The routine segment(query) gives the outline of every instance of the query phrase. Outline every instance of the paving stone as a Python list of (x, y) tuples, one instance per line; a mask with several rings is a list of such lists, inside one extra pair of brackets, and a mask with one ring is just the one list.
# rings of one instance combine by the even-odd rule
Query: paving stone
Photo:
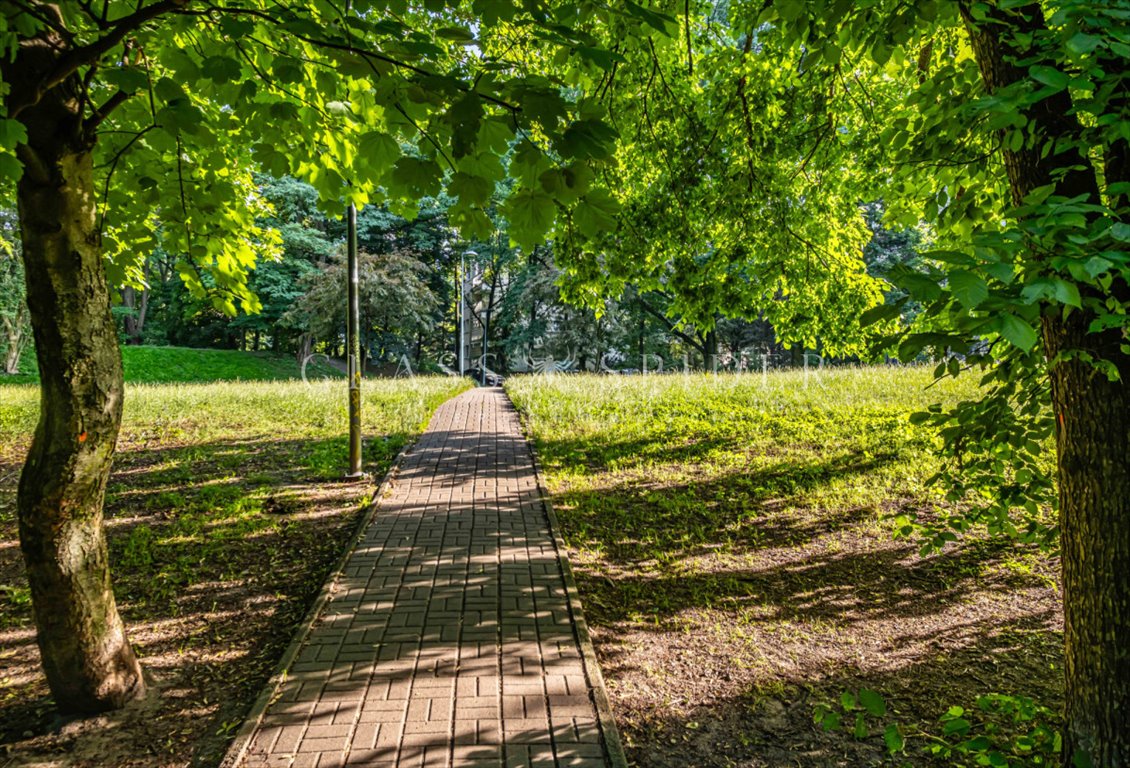
[(405, 455), (385, 498), (344, 568), (251, 741), (241, 768), (607, 768), (607, 759), (554, 541), (516, 413), (499, 389), (476, 389), (441, 405), (421, 440)]

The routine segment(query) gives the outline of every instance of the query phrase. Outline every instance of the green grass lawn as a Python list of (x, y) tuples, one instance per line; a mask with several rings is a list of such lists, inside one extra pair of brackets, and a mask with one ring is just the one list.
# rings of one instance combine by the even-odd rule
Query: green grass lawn
[[(296, 379), (301, 377), (300, 367), (293, 355), (282, 355), (265, 352), (246, 352), (235, 350), (142, 346), (123, 346), (122, 351), (124, 375), (126, 382), (139, 383), (206, 382), (217, 381), (264, 381)], [(27, 352), (22, 359), (19, 374), (10, 376), (0, 375), (0, 384), (21, 384), (36, 383), (38, 379), (33, 352)], [(311, 379), (341, 378), (342, 374), (319, 358), (309, 363), (306, 376)]]
[(134, 644), (161, 695), (139, 712), (111, 715), (109, 728), (51, 733), (52, 705), (38, 663), (29, 596), (16, 538), (15, 493), (19, 470), (37, 417), (38, 389), (34, 386), (0, 386), (0, 752), (22, 764), (53, 764), (58, 754), (70, 754), (68, 766), (215, 766), (353, 530), (361, 510), (371, 501), (376, 485), (402, 447), (424, 428), (435, 406), (468, 386), (465, 381), (436, 377), (365, 382), (363, 407), (366, 483), (341, 482), (347, 463), (345, 381), (127, 385), (123, 427), (106, 501), (107, 528), (116, 595)]
[[(1055, 560), (1034, 550), (974, 536), (935, 556), (919, 557), (918, 542), (894, 539), (892, 517), (912, 511), (929, 515), (946, 505), (925, 481), (937, 470), (933, 433), (909, 423), (909, 414), (937, 401), (950, 403), (975, 395), (975, 378), (933, 385), (926, 369), (874, 368), (732, 376), (516, 377), (506, 382), (542, 460), (617, 715), (634, 763), (640, 766), (864, 765), (884, 761), (883, 729), (897, 722), (909, 739), (895, 765), (953, 764), (925, 754), (949, 705), (971, 706), (979, 693), (1031, 696), (1055, 710), (1061, 698), (1060, 608)], [(841, 693), (865, 687), (879, 692), (889, 704), (885, 717), (864, 719), (864, 737), (815, 727), (812, 714), (820, 703), (840, 708)], [(842, 718), (852, 730), (855, 711)]]

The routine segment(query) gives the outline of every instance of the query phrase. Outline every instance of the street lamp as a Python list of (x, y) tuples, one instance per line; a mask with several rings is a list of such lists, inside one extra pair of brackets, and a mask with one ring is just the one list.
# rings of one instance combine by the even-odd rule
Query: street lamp
[(347, 354), (347, 366), (349, 394), (349, 472), (345, 478), (354, 480), (363, 478), (362, 465), (361, 410), (361, 372), (359, 327), (360, 323), (359, 296), (359, 275), (357, 245), (357, 209), (351, 202), (347, 211), (347, 265), (348, 271)]
[(459, 303), (457, 313), (458, 335), (458, 363), (460, 376), (464, 375), (465, 371), (465, 305), (465, 256), (477, 257), (478, 253), (473, 250), (467, 250), (461, 254), (458, 281), (458, 299)]

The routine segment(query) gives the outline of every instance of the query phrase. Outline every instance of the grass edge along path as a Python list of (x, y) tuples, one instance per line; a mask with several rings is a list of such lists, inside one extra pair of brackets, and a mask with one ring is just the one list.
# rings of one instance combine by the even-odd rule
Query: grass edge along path
[(292, 639), (279, 659), (273, 672), (264, 685), (262, 691), (252, 704), (242, 725), (226, 751), (219, 768), (235, 768), (242, 761), (263, 718), (295, 660), (311, 629), (330, 600), (345, 566), (354, 550), (362, 540), (366, 531), (380, 507), (380, 501), (390, 493), (390, 482), (406, 453), (410, 451), (421, 436), (417, 435), (404, 444), (385, 470), (369, 503), (363, 510), (339, 557), (327, 576), (322, 587), (308, 608), (301, 622), (295, 627)]
[[(55, 731), (52, 706), (38, 664), (21, 560), (15, 541), (14, 485), (38, 404), (36, 387), (0, 387), (0, 617), (0, 747), (14, 764), (47, 764), (71, 767), (161, 768), (215, 766), (299, 622), (371, 498), (375, 483), (340, 483), (345, 461), (345, 392), (341, 382), (127, 385), (125, 421), (107, 502), (107, 528), (116, 593), (132, 640), (161, 694), (134, 708)], [(422, 430), (435, 407), (470, 384), (453, 379), (421, 377), (413, 380), (365, 381), (365, 470), (380, 477), (405, 444)]]
[(563, 561), (515, 409), (499, 389), (474, 389), (440, 406), (417, 446), (407, 452), (367, 529), (342, 570), (323, 587), (322, 613), (303, 628), (292, 674), (284, 680), (250, 744), (239, 743), (229, 765), (242, 758), (256, 768), (290, 762), (389, 766), (426, 764), (492, 768), (553, 764), (589, 768), (623, 767), (614, 725), (598, 714), (601, 677), (580, 645), (583, 626), (575, 591), (570, 592)]

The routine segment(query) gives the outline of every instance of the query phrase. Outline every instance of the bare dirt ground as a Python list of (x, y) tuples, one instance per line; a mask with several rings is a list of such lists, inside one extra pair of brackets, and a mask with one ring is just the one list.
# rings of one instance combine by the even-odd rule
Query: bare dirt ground
[[(759, 768), (775, 766), (952, 765), (923, 751), (941, 729), (938, 720), (953, 704), (972, 709), (978, 695), (993, 693), (1030, 697), (1056, 711), (1062, 698), (1061, 613), (1055, 561), (1031, 551), (973, 540), (938, 555), (919, 557), (916, 545), (894, 540), (874, 509), (782, 508), (771, 500), (746, 499), (758, 522), (747, 527), (732, 513), (718, 518), (717, 489), (742, 487), (734, 483), (662, 482), (658, 473), (643, 477), (621, 477), (599, 490), (599, 504), (586, 492), (560, 488), (556, 496), (567, 539), (599, 540), (601, 530), (620, 544), (602, 548), (574, 547), (570, 553), (612, 703), (632, 764), (644, 768)], [(656, 549), (656, 532), (645, 522), (634, 531), (604, 529), (623, 520), (623, 509), (634, 509), (638, 520), (656, 519), (655, 504), (690, 495), (717, 527), (711, 541), (689, 548)], [(867, 736), (858, 739), (849, 729), (827, 732), (812, 719), (818, 703), (837, 708), (841, 695), (865, 687), (881, 693), (889, 709), (885, 718), (867, 718)], [(889, 757), (881, 733), (892, 722), (906, 735), (906, 752)], [(731, 495), (726, 508), (743, 510), (742, 499)], [(603, 520), (599, 510), (617, 507), (616, 519)]]
[(925, 553), (919, 538), (894, 538), (904, 515), (938, 523), (970, 501), (953, 501), (927, 480), (941, 468), (936, 434), (909, 419), (932, 402), (949, 404), (977, 395), (975, 381), (935, 382), (927, 369), (848, 368), (816, 373), (788, 371), (765, 375), (513, 378), (506, 384), (538, 449), (629, 760), (640, 768), (767, 768), (843, 766), (1034, 765), (1053, 751), (1063, 688), (1062, 619), (1058, 561), (1035, 547), (987, 537), (975, 528), (937, 553)]
[(6, 586), (0, 601), (0, 766), (52, 768), (165, 768), (216, 765), (344, 545), (375, 485), (327, 482), (304, 461), (317, 446), (310, 441), (266, 440), (203, 445), (187, 443), (152, 446), (136, 433), (123, 438), (108, 496), (107, 523), (117, 600), (151, 684), (151, 695), (121, 712), (67, 724), (60, 721), (41, 672), (13, 513), (15, 483), (25, 446), (7, 446), (0, 459), (0, 582)]

